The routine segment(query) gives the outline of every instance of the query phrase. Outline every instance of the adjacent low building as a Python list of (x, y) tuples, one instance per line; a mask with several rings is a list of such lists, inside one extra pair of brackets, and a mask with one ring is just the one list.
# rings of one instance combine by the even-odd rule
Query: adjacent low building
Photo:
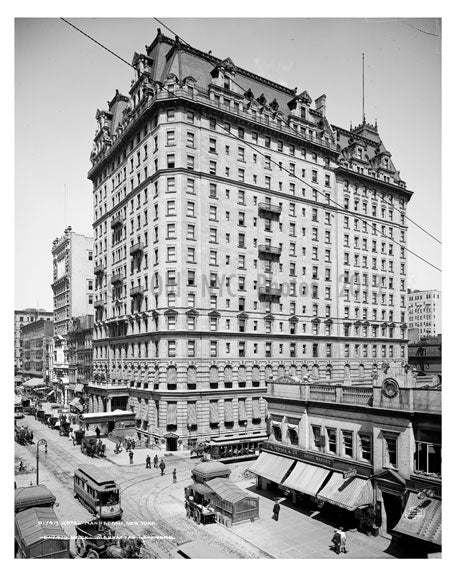
[(22, 347), (21, 328), (27, 324), (42, 319), (53, 320), (53, 312), (48, 312), (43, 309), (31, 308), (25, 308), (27, 309), (15, 310), (14, 313), (14, 361), (15, 373), (20, 373), (22, 369)]
[(422, 338), (416, 342), (409, 344), (408, 348), (409, 358), (409, 364), (417, 370), (418, 374), (422, 375), (435, 376), (440, 380), (442, 369), (442, 338), (440, 334), (436, 337)]
[(339, 385), (326, 386), (282, 378), (268, 385), (267, 401), (269, 442), (264, 442), (260, 456), (249, 468), (258, 476), (258, 488), (286, 493), (293, 501), (320, 509), (324, 507), (327, 513), (350, 527), (368, 525), (368, 518), (383, 532), (401, 533), (404, 512), (417, 502), (427, 502), (426, 506), (417, 509), (415, 528), (407, 535), (414, 543), (429, 544), (430, 549), (441, 543), (441, 392), (439, 388), (423, 387), (409, 368), (392, 363), (382, 367), (373, 386), (355, 387)]
[(53, 321), (43, 318), (42, 319), (23, 325), (21, 329), (22, 353), (22, 371), (25, 376), (38, 378), (42, 378), (45, 384), (49, 383), (50, 363), (50, 351), (53, 333)]

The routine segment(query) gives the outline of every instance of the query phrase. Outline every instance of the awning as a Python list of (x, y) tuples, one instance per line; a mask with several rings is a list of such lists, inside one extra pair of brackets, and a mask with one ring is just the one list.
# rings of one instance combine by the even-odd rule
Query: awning
[(238, 420), (242, 422), (243, 421), (247, 421), (247, 416), (246, 412), (245, 399), (239, 399), (238, 404)]
[(48, 397), (52, 395), (56, 393), (54, 392), (56, 391), (52, 390), (45, 396)]
[(441, 545), (442, 519), (441, 508), (441, 501), (437, 499), (425, 497), (420, 499), (416, 493), (410, 492), (408, 498), (402, 517), (399, 522), (392, 531), (401, 533), (412, 537), (439, 545)]
[(167, 406), (167, 425), (177, 425), (177, 403), (175, 403), (169, 402)]
[(211, 401), (210, 404), (210, 424), (219, 424), (219, 420), (218, 401)]
[(33, 388), (35, 388), (39, 386), (43, 386), (44, 383), (42, 378), (32, 378), (23, 383), (24, 387)]
[(252, 497), (251, 494), (245, 491), (239, 487), (227, 478), (214, 478), (206, 482), (207, 486), (221, 499), (231, 504), (235, 504), (247, 498)]
[(360, 507), (373, 504), (373, 488), (370, 480), (354, 477), (345, 479), (341, 473), (335, 472), (334, 471), (329, 481), (317, 495), (319, 499), (343, 508), (352, 511)]
[(329, 470), (300, 462), (298, 462), (288, 478), (283, 482), (283, 486), (312, 496), (315, 496), (330, 472)]
[(227, 423), (234, 422), (233, 411), (232, 401), (230, 400), (225, 400), (224, 403), (224, 411), (225, 415), (224, 419)]
[(253, 399), (252, 402), (252, 418), (255, 419), (260, 419), (261, 417), (260, 407), (259, 403), (259, 399)]
[(258, 476), (263, 477), (278, 484), (282, 484), (283, 479), (295, 461), (276, 455), (265, 452), (262, 452), (257, 460), (252, 463), (252, 465), (247, 469)]
[(84, 389), (84, 385), (79, 383), (77, 384), (76, 384), (74, 389), (74, 393), (83, 393)]
[(197, 417), (196, 402), (189, 402), (187, 406), (187, 415), (188, 425), (191, 426), (197, 425)]
[[(62, 542), (59, 548), (63, 549), (68, 548), (68, 537), (63, 530), (52, 507), (34, 507), (20, 512), (15, 515), (17, 533), (24, 545), (28, 547), (43, 541), (54, 540)], [(56, 542), (52, 545), (56, 548)]]
[(72, 407), (78, 410), (83, 411), (83, 406), (81, 403), (79, 398), (73, 398), (69, 404), (70, 408)]

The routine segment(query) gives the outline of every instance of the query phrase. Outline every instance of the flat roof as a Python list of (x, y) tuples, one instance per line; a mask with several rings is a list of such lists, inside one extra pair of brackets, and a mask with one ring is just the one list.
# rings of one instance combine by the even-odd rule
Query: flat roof
[(78, 467), (77, 472), (83, 473), (91, 479), (98, 484), (102, 484), (115, 483), (115, 480), (104, 471), (104, 470), (92, 465), (85, 465)]

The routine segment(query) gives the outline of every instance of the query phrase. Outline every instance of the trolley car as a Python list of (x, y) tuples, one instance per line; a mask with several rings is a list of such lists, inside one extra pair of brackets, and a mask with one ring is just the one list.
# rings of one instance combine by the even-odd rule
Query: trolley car
[(119, 489), (115, 482), (102, 471), (93, 466), (84, 466), (77, 469), (74, 474), (74, 497), (78, 498), (89, 510), (93, 512), (98, 519), (107, 520), (120, 519), (122, 514)]

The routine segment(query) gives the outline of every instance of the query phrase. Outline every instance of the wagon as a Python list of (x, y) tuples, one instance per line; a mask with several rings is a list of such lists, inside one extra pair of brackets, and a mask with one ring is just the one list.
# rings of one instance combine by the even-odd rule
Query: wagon
[(74, 430), (73, 435), (73, 445), (80, 445), (85, 435), (83, 430)]
[(46, 559), (59, 558), (70, 558), (69, 541), (68, 537), (63, 530), (52, 507), (33, 507), (22, 511), (15, 514), (15, 558), (42, 558)]
[(208, 524), (214, 522), (216, 517), (214, 508), (210, 506), (210, 502), (209, 497), (213, 492), (203, 484), (199, 483), (196, 483), (185, 488), (185, 508), (187, 517), (192, 518), (198, 524)]
[(15, 441), (19, 443), (20, 444), (25, 445), (33, 442), (33, 432), (26, 426), (16, 426), (15, 429)]

